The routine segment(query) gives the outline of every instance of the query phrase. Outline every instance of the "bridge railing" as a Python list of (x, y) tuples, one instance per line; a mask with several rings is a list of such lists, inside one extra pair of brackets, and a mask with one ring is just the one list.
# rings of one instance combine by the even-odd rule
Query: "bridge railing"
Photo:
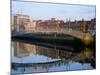
[[(42, 32), (45, 33), (43, 32), (50, 33), (52, 32), (55, 33), (53, 32), (60, 33), (71, 35), (81, 39), (86, 35), (91, 35), (88, 33), (84, 33), (80, 31), (67, 28), (55, 28), (49, 29), (45, 28), (47, 29), (39, 28), (37, 30), (36, 28), (33, 32)], [(15, 32), (14, 35), (18, 34), (22, 34), (33, 33), (31, 32), (33, 31), (25, 31), (21, 32)]]

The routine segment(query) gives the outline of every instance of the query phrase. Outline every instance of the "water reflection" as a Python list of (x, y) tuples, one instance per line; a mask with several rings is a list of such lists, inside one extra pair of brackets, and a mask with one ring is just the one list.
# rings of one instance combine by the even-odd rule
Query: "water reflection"
[(23, 73), (27, 73), (42, 72), (47, 72), (60, 71), (75, 70), (91, 69), (95, 68), (95, 56), (93, 56), (93, 50), (89, 48), (84, 48), (81, 52), (77, 53), (70, 52), (66, 50), (62, 50), (55, 47), (53, 48), (49, 48), (44, 46), (40, 46), (33, 44), (24, 43), (18, 42), (12, 42), (12, 74), (15, 73), (13, 74)]

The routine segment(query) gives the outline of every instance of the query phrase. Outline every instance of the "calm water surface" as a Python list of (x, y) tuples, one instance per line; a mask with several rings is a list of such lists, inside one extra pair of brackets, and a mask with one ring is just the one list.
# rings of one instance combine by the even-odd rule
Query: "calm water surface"
[[(44, 72), (48, 72), (63, 71), (77, 70), (81, 70), (94, 69), (94, 66), (92, 65), (96, 65), (92, 62), (94, 57), (93, 55), (93, 51), (92, 50), (88, 48), (84, 48), (81, 52), (77, 53), (70, 52), (66, 49), (67, 50), (57, 49), (55, 48), (57, 47), (51, 48), (49, 48), (44, 46), (40, 46), (33, 44), (24, 43), (20, 42), (12, 42), (11, 53), (13, 54), (11, 54), (12, 56), (11, 61), (12, 65), (14, 64), (16, 65), (12, 66), (11, 71), (12, 74), (18, 74), (31, 73)], [(20, 66), (22, 65), (24, 64), (24, 66)], [(31, 67), (30, 65), (31, 63)]]

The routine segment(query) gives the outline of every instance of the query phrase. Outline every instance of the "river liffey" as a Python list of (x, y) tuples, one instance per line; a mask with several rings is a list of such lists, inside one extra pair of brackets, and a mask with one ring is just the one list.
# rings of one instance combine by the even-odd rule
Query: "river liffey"
[(43, 72), (50, 72), (67, 71), (82, 70), (86, 70), (95, 69), (95, 57), (94, 50), (93, 50), (89, 48), (84, 48), (79, 52), (72, 52), (69, 50), (73, 48), (68, 47), (52, 45), (54, 46), (52, 48), (50, 44), (47, 45), (49, 46), (43, 45), (31, 44), (23, 42), (16, 41), (12, 41), (11, 46), (11, 74), (15, 75), (16, 74), (34, 73)]

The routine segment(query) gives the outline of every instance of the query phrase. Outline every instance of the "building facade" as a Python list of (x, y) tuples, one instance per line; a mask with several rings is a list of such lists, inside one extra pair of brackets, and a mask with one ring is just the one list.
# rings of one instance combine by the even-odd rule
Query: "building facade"
[(14, 17), (14, 30), (18, 32), (23, 32), (25, 28), (24, 25), (28, 24), (30, 21), (30, 17), (28, 15), (16, 14)]

